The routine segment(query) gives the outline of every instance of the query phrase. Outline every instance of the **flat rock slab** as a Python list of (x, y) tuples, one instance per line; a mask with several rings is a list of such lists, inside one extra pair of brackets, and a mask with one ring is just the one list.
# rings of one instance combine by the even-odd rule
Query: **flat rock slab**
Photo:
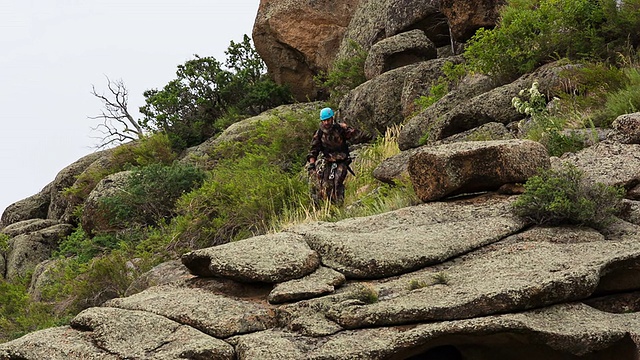
[(193, 328), (149, 312), (125, 310), (121, 309), (104, 307), (87, 309), (72, 319), (71, 326), (82, 331), (88, 331), (94, 342), (110, 354), (115, 354), (120, 359), (177, 359), (182, 358), (199, 359), (235, 359), (235, 351), (230, 344), (205, 334)]
[[(605, 240), (603, 235), (589, 228), (566, 228), (534, 229), (437, 267), (403, 275), (391, 280), (370, 284), (379, 296), (378, 301), (370, 304), (355, 300), (345, 301), (335, 304), (326, 316), (346, 328), (358, 328), (406, 324), (416, 322), (470, 318), (498, 313), (519, 311), (587, 298), (597, 290), (604, 275), (611, 270), (620, 270), (618, 265), (640, 262), (640, 244), (634, 236), (618, 240)], [(357, 293), (351, 298), (358, 299)]]
[(249, 282), (278, 283), (302, 277), (311, 273), (316, 270), (320, 263), (319, 255), (309, 247), (302, 236), (291, 233), (279, 233), (259, 236), (218, 246), (197, 250), (183, 255), (182, 262), (195, 275), (210, 277), (215, 276), (227, 278), (242, 282)]
[(408, 171), (418, 197), (425, 202), (441, 199), (445, 197), (460, 194), (495, 190), (505, 184), (512, 183), (524, 183), (530, 177), (537, 174), (540, 168), (549, 168), (550, 163), (546, 148), (538, 142), (527, 140), (496, 140), (492, 141), (474, 141), (423, 147), (409, 159)]
[(336, 286), (343, 284), (347, 280), (343, 274), (329, 268), (320, 266), (315, 272), (300, 279), (292, 280), (277, 284), (268, 296), (268, 301), (273, 304), (302, 300), (316, 297), (334, 292)]
[(147, 311), (195, 328), (211, 336), (218, 338), (225, 338), (233, 335), (264, 330), (275, 325), (275, 313), (268, 305), (244, 300), (238, 300), (198, 288), (184, 288), (165, 285), (154, 287), (126, 298), (113, 299), (105, 303), (105, 306), (131, 310)]
[(506, 197), (495, 197), (480, 201), (461, 201), (453, 203), (431, 203), (368, 217), (344, 220), (334, 223), (313, 223), (293, 227), (289, 231), (304, 235), (310, 246), (320, 254), (324, 265), (342, 273), (348, 278), (373, 279), (402, 274), (444, 261), (455, 256), (502, 239), (524, 228), (526, 224), (520, 219), (511, 214), (510, 207), (513, 199)]
[(44, 359), (51, 360), (117, 360), (121, 358), (116, 355), (111, 354), (97, 346), (93, 341), (89, 333), (85, 331), (78, 331), (68, 326), (63, 326), (38, 331), (30, 333), (20, 338), (4, 344), (0, 344), (0, 359), (7, 360), (40, 360)]
[(414, 355), (418, 359), (432, 359), (428, 356), (438, 349), (447, 349), (452, 357), (437, 357), (442, 358), (488, 359), (493, 358), (530, 360), (545, 358), (566, 359), (588, 355), (590, 359), (608, 358), (597, 356), (620, 354), (620, 358), (631, 358), (637, 352), (640, 318), (639, 313), (615, 314), (603, 312), (580, 303), (572, 303), (516, 314), (497, 315), (474, 319), (440, 322), (400, 327), (390, 327), (345, 331), (317, 340), (280, 330), (269, 330), (233, 338), (239, 360), (251, 359), (274, 360), (320, 359), (325, 360), (352, 359), (406, 359)]
[(584, 149), (575, 154), (571, 153), (566, 153), (558, 160), (553, 163), (554, 168), (561, 166), (561, 162), (569, 162), (585, 172), (586, 177), (592, 181), (614, 186), (624, 186), (628, 189), (640, 183), (640, 145), (636, 144), (624, 144), (608, 142), (602, 142)]

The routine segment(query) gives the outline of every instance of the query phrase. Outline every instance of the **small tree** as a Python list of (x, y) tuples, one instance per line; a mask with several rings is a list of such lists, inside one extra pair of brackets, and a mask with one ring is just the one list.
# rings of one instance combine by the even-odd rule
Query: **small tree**
[(525, 193), (521, 195), (514, 204), (514, 210), (516, 214), (532, 221), (537, 224), (545, 224), (554, 225), (565, 223), (598, 227), (604, 227), (614, 221), (615, 215), (620, 210), (621, 200), (624, 194), (624, 188), (609, 186), (602, 183), (594, 183), (585, 178), (584, 173), (574, 165), (565, 162), (560, 170), (549, 169), (541, 171), (538, 175), (531, 177), (525, 184)]
[(91, 94), (100, 100), (103, 104), (103, 108), (99, 116), (88, 117), (89, 119), (102, 121), (97, 126), (91, 129), (102, 134), (98, 148), (104, 148), (144, 137), (144, 132), (138, 121), (135, 120), (128, 109), (128, 91), (122, 79), (113, 81), (106, 76), (108, 93), (99, 93), (93, 84)]
[(149, 90), (144, 93), (146, 104), (139, 109), (145, 116), (142, 123), (144, 128), (163, 131), (168, 134), (175, 148), (179, 149), (195, 145), (222, 131), (229, 123), (223, 117), (230, 112), (242, 115), (255, 115), (267, 109), (291, 101), (292, 97), (286, 88), (275, 84), (265, 73), (266, 66), (253, 47), (249, 37), (245, 35), (243, 41), (239, 43), (232, 42), (225, 53), (228, 57), (224, 65), (214, 58), (195, 55), (195, 59), (178, 66), (177, 78), (168, 83), (162, 90)]

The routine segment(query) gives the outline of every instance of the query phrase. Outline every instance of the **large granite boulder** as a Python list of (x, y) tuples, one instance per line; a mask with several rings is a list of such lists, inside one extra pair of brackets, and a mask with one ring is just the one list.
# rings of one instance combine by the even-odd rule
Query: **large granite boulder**
[(107, 176), (98, 182), (84, 202), (84, 207), (80, 221), (83, 229), (89, 234), (93, 234), (108, 231), (114, 227), (111, 223), (111, 215), (106, 211), (101, 200), (121, 194), (126, 186), (132, 173), (131, 171), (124, 171), (113, 174)]
[(270, 235), (263, 235), (214, 247), (192, 251), (182, 256), (182, 262), (193, 274), (201, 276), (218, 276), (230, 278), (242, 282), (252, 282), (275, 283), (300, 278), (315, 271), (319, 265), (320, 261), (317, 253), (309, 247), (301, 236), (288, 233), (279, 233)]
[[(482, 125), (491, 122), (506, 124), (523, 119), (524, 115), (517, 112), (512, 105), (512, 100), (522, 90), (531, 88), (534, 81), (539, 83), (539, 91), (549, 99), (564, 92), (571, 92), (575, 87), (563, 80), (560, 75), (562, 71), (575, 66), (561, 62), (554, 62), (541, 67), (534, 72), (523, 76), (508, 84), (494, 88), (490, 82), (482, 81), (472, 86), (468, 91), (470, 95), (476, 94), (488, 86), (492, 89), (468, 98), (460, 102), (453, 102), (446, 96), (409, 121), (406, 127), (401, 132), (398, 140), (400, 149), (404, 150), (437, 141)], [(439, 102), (446, 102), (444, 106), (439, 105)], [(459, 98), (455, 93), (451, 95)]]
[(447, 19), (451, 30), (451, 34), (456, 42), (465, 42), (471, 38), (479, 28), (484, 28), (490, 29), (494, 28), (498, 21), (500, 8), (506, 4), (507, 0), (484, 0), (471, 2), (462, 0), (439, 0), (440, 4), (440, 9)]
[(320, 72), (328, 70), (334, 59), (359, 0), (341, 0), (329, 2), (314, 2), (298, 0), (290, 1), (271, 1), (261, 0), (253, 29), (253, 39), (256, 49), (268, 67), (269, 73), (278, 84), (287, 84), (298, 101), (304, 101), (317, 98), (317, 90), (312, 78)]
[(584, 149), (576, 153), (565, 153), (561, 158), (555, 158), (552, 164), (554, 168), (560, 168), (563, 163), (567, 162), (574, 165), (584, 172), (586, 177), (591, 181), (598, 182), (613, 186), (622, 186), (627, 189), (631, 189), (640, 183), (640, 159), (637, 154), (640, 150), (640, 144), (623, 144), (612, 142), (602, 142)]
[(46, 219), (50, 202), (50, 193), (51, 187), (49, 184), (47, 187), (37, 194), (31, 196), (10, 205), (3, 212), (0, 222), (0, 229), (8, 226), (12, 224), (33, 219)]
[(311, 247), (320, 254), (323, 264), (345, 274), (346, 278), (371, 279), (388, 277), (412, 271), (442, 262), (448, 259), (499, 240), (524, 228), (528, 224), (510, 213), (510, 202), (503, 199), (476, 203), (436, 203), (403, 209), (371, 217), (345, 220), (334, 223), (317, 223), (295, 226), (289, 230), (305, 237)]
[(627, 144), (640, 144), (640, 112), (635, 112), (637, 113), (626, 114), (618, 116), (611, 125), (614, 131), (607, 136), (609, 140)]
[(386, 72), (362, 84), (351, 91), (341, 100), (339, 107), (341, 116), (350, 124), (362, 130), (371, 135), (384, 134), (387, 128), (404, 122), (405, 114), (415, 107), (414, 101), (421, 95), (427, 95), (431, 86), (435, 84), (439, 77), (444, 76), (442, 68), (447, 60), (443, 59), (432, 60), (409, 65)]
[(494, 141), (464, 142), (433, 146), (426, 146), (421, 148), (409, 160), (408, 170), (417, 195), (423, 201), (431, 201), (454, 195), (469, 193), (495, 190), (506, 184), (513, 183), (524, 183), (530, 177), (537, 174), (539, 170), (550, 167), (550, 161), (545, 147), (539, 143), (528, 140), (498, 140)]
[[(513, 198), (491, 196), (462, 202), (425, 204), (391, 213), (336, 223), (304, 225), (310, 244), (321, 244), (312, 236), (349, 233), (377, 259), (408, 237), (404, 229), (415, 226), (423, 230), (410, 236), (420, 242), (421, 233), (440, 234), (445, 216), (460, 217), (440, 246), (422, 249), (426, 256), (437, 257), (448, 244), (457, 248), (453, 257), (413, 270), (408, 268), (395, 276), (381, 279), (352, 280), (329, 292), (279, 305), (266, 301), (274, 292), (268, 285), (238, 283), (217, 278), (197, 278), (177, 284), (153, 287), (129, 297), (110, 300), (101, 307), (87, 309), (72, 320), (70, 325), (39, 331), (0, 345), (0, 359), (152, 358), (156, 359), (201, 358), (232, 359), (411, 359), (430, 358), (517, 359), (534, 360), (541, 356), (552, 359), (636, 359), (638, 345), (639, 307), (623, 296), (612, 298), (612, 291), (633, 291), (640, 288), (636, 267), (640, 262), (639, 227), (627, 224), (627, 231), (608, 236), (587, 227), (519, 227), (497, 234), (501, 226), (483, 229), (500, 240), (470, 247), (481, 223), (511, 222), (506, 212)], [(318, 284), (336, 279), (335, 270), (325, 269), (312, 283)], [(338, 259), (350, 245), (325, 249)], [(372, 269), (385, 266), (383, 262), (373, 261), (365, 266)], [(469, 234), (467, 245), (456, 241), (462, 234)], [(282, 282), (283, 286), (295, 285), (295, 280)], [(304, 292), (306, 286), (300, 281), (298, 290)], [(478, 224), (463, 228), (470, 220)]]
[(369, 80), (383, 73), (393, 69), (420, 62), (437, 58), (437, 51), (435, 46), (420, 29), (407, 32), (399, 34), (385, 39), (373, 45), (370, 50), (364, 65), (364, 71), (365, 77)]
[(6, 252), (6, 278), (12, 280), (24, 276), (33, 271), (38, 264), (49, 259), (52, 253), (57, 247), (60, 240), (72, 233), (72, 226), (68, 224), (58, 224), (43, 229), (28, 233), (21, 234), (10, 239), (8, 248)]

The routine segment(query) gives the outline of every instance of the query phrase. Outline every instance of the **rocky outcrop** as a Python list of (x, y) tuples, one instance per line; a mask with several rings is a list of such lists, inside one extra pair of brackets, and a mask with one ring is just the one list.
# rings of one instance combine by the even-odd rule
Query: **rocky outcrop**
[(508, 3), (504, 0), (484, 0), (472, 2), (457, 0), (440, 0), (440, 9), (447, 19), (450, 27), (453, 38), (458, 42), (465, 42), (471, 38), (479, 28), (491, 29), (495, 26), (499, 18), (499, 12), (500, 8)]
[(437, 146), (425, 146), (418, 151), (409, 159), (408, 170), (417, 195), (423, 201), (431, 201), (440, 199), (447, 196), (469, 193), (495, 190), (508, 183), (524, 183), (528, 178), (537, 174), (540, 169), (548, 168), (550, 164), (546, 148), (539, 143), (528, 140), (499, 140), (495, 141), (463, 142)]
[[(156, 286), (127, 297), (110, 300), (102, 306), (84, 310), (66, 326), (39, 331), (0, 345), (0, 359), (117, 358), (316, 359), (407, 359), (443, 356), (480, 359), (545, 358), (633, 359), (637, 351), (640, 319), (632, 302), (611, 300), (611, 292), (632, 291), (640, 287), (634, 268), (640, 263), (639, 226), (618, 222), (619, 231), (606, 234), (584, 227), (530, 227), (511, 215), (509, 208), (515, 197), (488, 195), (465, 200), (425, 204), (379, 215), (336, 222), (299, 225), (281, 235), (301, 239), (320, 255), (324, 266), (308, 276), (271, 285), (256, 283), (241, 283), (225, 276), (184, 278), (171, 284)], [(242, 267), (256, 279), (264, 275), (263, 267), (249, 268), (248, 263), (264, 263), (262, 254), (252, 250), (254, 242), (249, 239), (231, 243), (217, 258), (229, 267)], [(385, 278), (360, 279), (360, 275), (371, 272)], [(267, 253), (273, 245), (261, 238)]]
[(387, 71), (416, 63), (437, 58), (437, 53), (435, 45), (426, 36), (421, 30), (414, 30), (406, 33), (399, 34), (381, 41), (372, 46), (366, 59), (364, 66), (364, 71), (365, 77), (369, 80)]
[(577, 153), (567, 153), (558, 159), (554, 159), (552, 163), (555, 167), (561, 167), (563, 162), (567, 162), (576, 166), (584, 172), (587, 178), (594, 182), (598, 182), (614, 186), (622, 186), (627, 190), (632, 189), (640, 183), (640, 158), (637, 157), (640, 150), (640, 145), (636, 144), (623, 144), (608, 142), (602, 142), (584, 149)]
[(549, 99), (558, 94), (572, 91), (572, 87), (559, 77), (560, 72), (572, 66), (560, 62), (548, 64), (540, 68), (533, 73), (524, 75), (515, 81), (488, 91), (484, 90), (488, 84), (483, 81), (475, 85), (469, 90), (469, 94), (481, 93), (461, 102), (453, 103), (446, 97), (440, 100), (447, 104), (442, 106), (437, 103), (424, 110), (421, 114), (410, 120), (406, 128), (400, 133), (398, 142), (401, 150), (416, 147), (425, 143), (431, 143), (485, 124), (491, 122), (506, 124), (523, 119), (524, 115), (517, 112), (512, 105), (512, 98), (518, 95), (521, 90), (529, 89), (535, 80), (540, 84), (540, 92), (546, 95)]
[(112, 230), (112, 224), (110, 224), (111, 215), (106, 212), (101, 200), (107, 197), (112, 197), (122, 193), (132, 173), (131, 171), (125, 171), (112, 174), (107, 176), (100, 181), (89, 194), (87, 198), (84, 202), (84, 207), (80, 221), (83, 229), (89, 234), (97, 233)]
[(399, 1), (379, 0), (343, 0), (336, 2), (282, 1), (270, 1), (262, 0), (260, 4), (253, 30), (253, 39), (257, 50), (266, 63), (270, 73), (277, 83), (288, 85), (299, 101), (312, 100), (327, 94), (320, 94), (313, 80), (318, 73), (328, 71), (337, 60), (344, 60), (354, 55), (353, 42), (368, 52), (379, 41), (413, 30), (421, 30), (437, 48), (467, 41), (478, 28), (493, 28), (498, 18), (498, 8), (506, 3), (501, 0), (470, 4), (459, 0), (434, 0), (428, 1), (406, 0)]
[(73, 228), (68, 224), (58, 224), (37, 231), (21, 234), (10, 239), (8, 248), (6, 252), (6, 279), (13, 279), (24, 276), (34, 270), (38, 264), (49, 259), (56, 248), (60, 240), (71, 233)]
[(625, 114), (620, 116), (615, 119), (611, 126), (614, 131), (607, 137), (612, 141), (627, 144), (640, 144), (640, 113), (636, 112), (631, 114)]
[(360, 85), (345, 96), (340, 103), (340, 115), (350, 124), (372, 135), (379, 134), (384, 134), (387, 128), (395, 124), (401, 124), (404, 120), (404, 113), (411, 111), (407, 108), (413, 108), (415, 99), (422, 95), (428, 94), (431, 86), (436, 82), (439, 77), (443, 76), (442, 67), (446, 61), (453, 60), (436, 59), (388, 71)]
[(260, 2), (253, 30), (253, 39), (256, 49), (268, 67), (269, 72), (277, 83), (288, 85), (298, 101), (304, 101), (317, 98), (317, 91), (313, 79), (319, 72), (328, 70), (333, 61), (359, 0), (317, 1), (288, 0), (284, 1), (264, 1)]
[[(279, 233), (279, 234), (259, 236), (246, 240), (194, 251), (182, 257), (182, 261), (193, 274), (203, 276), (219, 276), (226, 277), (243, 282), (253, 282), (276, 283), (299, 278), (309, 274), (316, 270), (320, 262), (318, 254), (309, 247), (302, 237), (293, 234)], [(226, 260), (233, 257), (235, 261), (231, 263)]]

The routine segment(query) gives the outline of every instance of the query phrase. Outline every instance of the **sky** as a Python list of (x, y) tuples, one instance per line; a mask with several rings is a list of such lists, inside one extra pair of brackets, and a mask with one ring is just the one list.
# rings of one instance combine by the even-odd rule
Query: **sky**
[(0, 214), (11, 204), (35, 194), (55, 179), (58, 172), (82, 157), (96, 151), (100, 134), (91, 129), (99, 123), (87, 117), (99, 115), (103, 104), (91, 94), (92, 84), (100, 94), (107, 89), (107, 77), (112, 80), (122, 80), (129, 92), (129, 110), (137, 119), (142, 117), (137, 110), (144, 104), (143, 91), (150, 89), (160, 89), (176, 76), (177, 66), (197, 55), (214, 57), (223, 63), (230, 41), (241, 42), (244, 34), (251, 35), (260, 0), (0, 0)]

